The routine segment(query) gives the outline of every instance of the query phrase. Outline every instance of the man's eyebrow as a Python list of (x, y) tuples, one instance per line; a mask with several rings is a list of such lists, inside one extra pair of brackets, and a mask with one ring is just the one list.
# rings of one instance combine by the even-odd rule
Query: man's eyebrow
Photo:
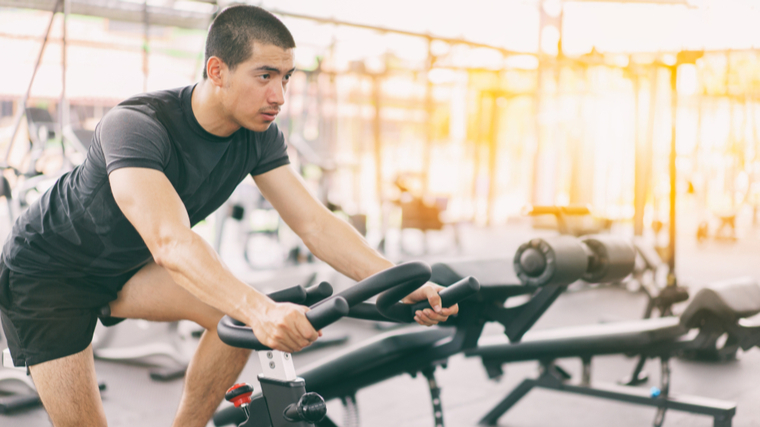
[[(281, 73), (281, 70), (275, 67), (265, 65), (257, 68), (256, 67), (255, 71), (267, 71), (272, 72)], [(296, 68), (294, 67), (284, 73), (285, 74), (292, 73), (294, 72)]]

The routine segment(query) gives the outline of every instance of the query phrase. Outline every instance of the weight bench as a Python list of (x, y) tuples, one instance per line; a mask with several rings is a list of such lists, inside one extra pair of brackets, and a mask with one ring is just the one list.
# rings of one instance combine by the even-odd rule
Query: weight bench
[[(674, 396), (670, 394), (670, 377), (669, 358), (687, 353), (707, 349), (713, 351), (720, 336), (727, 334), (728, 338), (720, 351), (733, 352), (738, 347), (747, 350), (760, 344), (760, 325), (755, 326), (742, 319), (760, 313), (760, 286), (752, 279), (744, 278), (715, 284), (699, 291), (688, 305), (680, 317), (673, 316), (635, 321), (556, 329), (529, 333), (519, 342), (508, 342), (502, 337), (491, 337), (480, 340), (478, 347), (465, 352), (466, 357), (480, 357), (490, 378), (499, 378), (503, 373), (502, 364), (522, 361), (537, 360), (541, 365), (541, 373), (538, 378), (526, 379), (480, 420), (480, 425), (495, 425), (498, 419), (532, 389), (538, 387), (655, 407), (658, 409), (654, 424), (661, 427), (667, 409), (671, 409), (712, 416), (716, 427), (730, 427), (736, 410), (735, 403), (688, 396)], [(610, 354), (640, 355), (644, 358), (660, 358), (662, 374), (660, 386), (649, 391), (633, 387), (595, 384), (591, 382), (591, 361), (594, 356)], [(556, 362), (556, 358), (581, 358), (583, 365), (582, 377), (579, 383), (569, 384), (570, 377)], [(643, 382), (640, 376), (643, 364), (639, 364), (627, 385)]]

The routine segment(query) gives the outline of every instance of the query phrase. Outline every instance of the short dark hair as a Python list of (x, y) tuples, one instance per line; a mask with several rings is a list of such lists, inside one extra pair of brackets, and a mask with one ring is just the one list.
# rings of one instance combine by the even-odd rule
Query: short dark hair
[(203, 79), (207, 79), (207, 66), (209, 58), (215, 56), (219, 58), (232, 70), (239, 64), (247, 60), (252, 56), (254, 42), (273, 45), (285, 49), (295, 48), (295, 42), (289, 30), (278, 18), (269, 12), (259, 7), (247, 5), (234, 5), (221, 11), (211, 24), (206, 41)]

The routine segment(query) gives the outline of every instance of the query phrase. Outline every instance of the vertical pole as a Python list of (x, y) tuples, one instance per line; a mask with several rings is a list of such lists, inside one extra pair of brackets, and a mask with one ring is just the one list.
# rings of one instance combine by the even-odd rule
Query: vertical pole
[(643, 174), (645, 194), (651, 186), (652, 178), (651, 180), (653, 155), (655, 125), (657, 102), (659, 69), (656, 65), (651, 67), (650, 72), (649, 83), (650, 87), (649, 92), (649, 102), (645, 145), (646, 157), (645, 156), (646, 164), (645, 174)]
[(382, 211), (383, 194), (382, 163), (382, 153), (381, 130), (381, 85), (382, 83), (380, 75), (373, 75), (373, 97), (375, 109), (373, 124), (374, 153), (375, 157), (376, 181), (376, 191), (381, 204), (381, 213)]
[(64, 0), (64, 12), (62, 30), (62, 90), (59, 104), (60, 122), (60, 139), (63, 158), (65, 163), (65, 145), (63, 135), (64, 126), (65, 127), (69, 125), (69, 108), (66, 93), (66, 85), (67, 81), (66, 77), (67, 71), (67, 36), (68, 18), (70, 11), (70, 0)]
[(21, 101), (18, 106), (9, 143), (5, 155), (5, 159), (6, 165), (12, 150), (14, 141), (20, 126), (21, 120), (25, 114), (26, 104), (29, 98), (31, 89), (41, 62), (41, 59), (48, 41), (53, 22), (56, 14), (63, 0), (57, 0), (52, 11), (52, 14), (35, 64), (31, 78), (26, 91)]
[(143, 85), (143, 92), (148, 92), (149, 59), (149, 31), (150, 27), (149, 20), (148, 5), (147, 0), (145, 0), (143, 6), (143, 22), (144, 26), (143, 43)]
[(433, 67), (434, 59), (432, 52), (432, 38), (428, 38), (428, 48), (427, 65), (426, 82), (425, 105), (427, 116), (426, 136), (425, 145), (423, 152), (423, 159), (422, 182), (423, 194), (427, 194), (429, 185), (429, 175), (431, 163), (430, 158), (432, 150), (433, 129), (433, 125), (432, 121), (434, 112), (433, 91), (433, 85), (430, 79), (430, 73)]
[(373, 130), (374, 150), (376, 177), (376, 189), (379, 206), (381, 236), (381, 240), (378, 249), (385, 254), (387, 248), (388, 218), (383, 191), (383, 175), (382, 170), (383, 166), (382, 153), (382, 128), (381, 107), (382, 75), (373, 75), (373, 99), (375, 108), (373, 122)]
[(499, 113), (498, 98), (495, 92), (491, 99), (491, 117), (490, 130), (488, 167), (489, 175), (486, 218), (486, 222), (489, 226), (493, 225), (493, 213), (496, 194), (496, 189), (497, 175), (496, 171), (498, 148), (498, 131)]
[(676, 145), (677, 111), (678, 105), (677, 79), (678, 70), (678, 63), (670, 67), (671, 99), (671, 138), (669, 162), (670, 188), (670, 207), (669, 230), (668, 262), (669, 270), (667, 278), (667, 286), (676, 286), (675, 265), (676, 231), (676, 195), (677, 191), (676, 184), (676, 156), (677, 158)]
[(542, 90), (543, 70), (542, 63), (544, 58), (543, 54), (539, 53), (539, 63), (536, 72), (537, 76), (536, 85), (536, 91), (534, 103), (534, 115), (535, 147), (533, 162), (532, 181), (532, 198), (531, 203), (534, 205), (541, 204), (540, 189), (541, 160), (542, 136), (541, 114), (542, 112)]
[(635, 174), (634, 211), (634, 236), (643, 236), (644, 220), (644, 213), (646, 202), (646, 176), (648, 172), (646, 165), (648, 160), (644, 141), (642, 141), (640, 129), (640, 91), (641, 87), (638, 69), (632, 68), (631, 73), (633, 83), (634, 97), (634, 106), (635, 110), (634, 119), (635, 162)]

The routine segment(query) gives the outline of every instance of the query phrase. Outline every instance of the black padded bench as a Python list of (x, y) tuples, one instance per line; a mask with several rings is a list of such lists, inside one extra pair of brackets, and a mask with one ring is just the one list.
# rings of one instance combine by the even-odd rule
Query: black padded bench
[[(516, 388), (481, 420), (482, 425), (494, 425), (502, 415), (534, 387), (546, 388), (657, 407), (656, 427), (663, 423), (665, 410), (672, 409), (713, 416), (715, 427), (729, 427), (736, 408), (733, 403), (701, 398), (676, 397), (669, 394), (669, 358), (691, 351), (697, 351), (714, 346), (721, 335), (728, 334), (725, 346), (735, 346), (747, 350), (760, 343), (760, 327), (749, 325), (740, 320), (760, 313), (760, 287), (753, 279), (744, 278), (715, 284), (698, 292), (680, 317), (669, 317), (530, 332), (519, 342), (511, 343), (504, 337), (485, 337), (480, 340), (478, 347), (464, 352), (469, 357), (480, 357), (490, 377), (495, 378), (503, 374), (502, 364), (537, 359), (542, 365), (542, 375), (536, 379), (527, 379)], [(661, 359), (663, 375), (659, 396), (653, 396), (641, 389), (619, 386), (605, 386), (592, 384), (590, 366), (592, 357), (609, 354), (627, 354)], [(583, 361), (583, 377), (579, 384), (568, 384), (570, 376), (555, 363), (555, 359), (577, 357)], [(635, 378), (641, 372), (634, 372)]]

